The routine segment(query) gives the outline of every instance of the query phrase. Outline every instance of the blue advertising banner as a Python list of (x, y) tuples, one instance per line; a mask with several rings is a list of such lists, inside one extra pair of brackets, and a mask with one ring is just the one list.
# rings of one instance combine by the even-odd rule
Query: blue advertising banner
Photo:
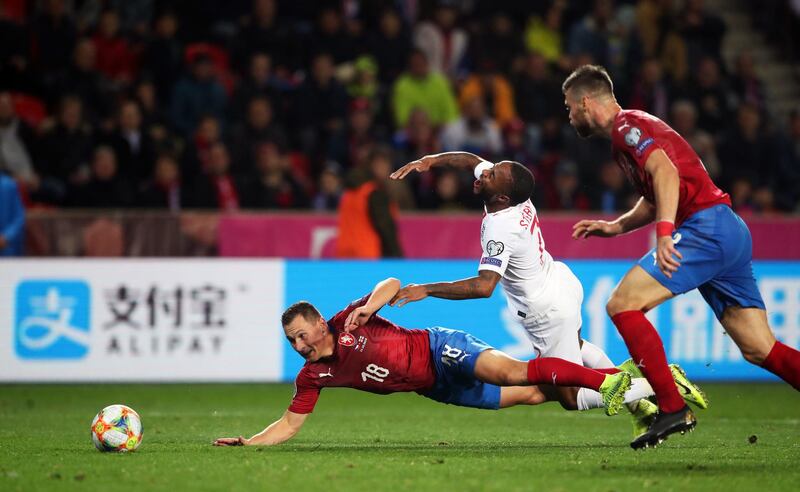
[[(353, 300), (369, 292), (378, 281), (388, 277), (396, 277), (404, 284), (455, 280), (476, 275), (476, 262), (447, 260), (428, 261), (385, 260), (381, 261), (286, 261), (284, 302), (287, 306), (299, 300), (311, 301), (326, 317), (331, 317)], [(695, 380), (776, 380), (771, 374), (746, 362), (696, 290), (665, 303), (647, 314), (663, 338), (668, 360), (681, 364)], [(454, 301), (430, 298), (398, 308), (384, 307), (379, 314), (404, 327), (413, 328), (440, 326), (466, 331), (517, 358), (528, 359), (535, 356), (524, 331), (508, 308), (500, 286), (490, 299)], [(584, 293), (582, 337), (603, 348), (614, 362), (618, 363), (629, 357), (625, 346), (605, 312), (605, 304), (618, 281), (632, 265), (633, 261), (579, 261), (566, 261), (582, 282)], [(800, 262), (758, 262), (753, 266), (768, 310), (770, 324), (778, 339), (795, 348), (800, 347)], [(303, 361), (286, 342), (282, 379), (291, 381), (302, 366)]]

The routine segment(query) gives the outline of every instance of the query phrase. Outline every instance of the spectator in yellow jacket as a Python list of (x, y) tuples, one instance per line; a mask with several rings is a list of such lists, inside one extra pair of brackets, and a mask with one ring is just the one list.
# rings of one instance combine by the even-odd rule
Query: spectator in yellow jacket
[(491, 60), (485, 60), (480, 62), (479, 70), (467, 78), (462, 86), (459, 98), (460, 105), (463, 111), (469, 101), (477, 98), (483, 101), (487, 113), (494, 119), (498, 126), (502, 127), (515, 118), (516, 114), (512, 87), (508, 80), (503, 75), (499, 73)]
[(409, 69), (396, 80), (392, 92), (392, 104), (396, 128), (403, 128), (412, 112), (416, 107), (425, 109), (432, 123), (436, 126), (440, 126), (453, 120), (459, 116), (457, 104), (448, 80), (440, 73), (431, 71), (425, 54), (419, 50), (413, 50), (409, 59)]

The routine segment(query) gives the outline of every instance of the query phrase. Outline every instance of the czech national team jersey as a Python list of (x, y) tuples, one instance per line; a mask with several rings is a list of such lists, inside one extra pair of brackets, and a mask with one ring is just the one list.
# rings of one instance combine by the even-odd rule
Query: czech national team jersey
[(697, 154), (683, 138), (663, 121), (645, 112), (636, 110), (622, 110), (617, 114), (612, 131), (612, 149), (614, 158), (632, 184), (641, 195), (652, 204), (656, 204), (651, 176), (645, 170), (645, 163), (650, 154), (657, 149), (662, 149), (676, 166), (680, 176), (680, 192), (676, 220), (676, 228), (693, 213), (720, 204), (731, 205), (730, 197), (714, 184)]
[(312, 412), (323, 387), (348, 387), (379, 394), (412, 391), (423, 392), (431, 388), (435, 381), (435, 371), (431, 357), (429, 335), (426, 330), (411, 330), (402, 328), (375, 314), (362, 326), (350, 333), (343, 332), (344, 322), (352, 310), (365, 304), (369, 295), (352, 303), (327, 321), (330, 331), (337, 340), (332, 357), (312, 363), (307, 361), (295, 380), (296, 392), (289, 408), (291, 412), (305, 414)]
[(531, 313), (539, 310), (530, 304), (541, 297), (550, 284), (553, 259), (546, 250), (535, 207), (530, 200), (494, 213), (486, 213), (483, 219), (480, 238), (483, 251), (478, 270), (490, 270), (502, 275), (501, 283), (508, 297), (509, 306), (516, 312)]

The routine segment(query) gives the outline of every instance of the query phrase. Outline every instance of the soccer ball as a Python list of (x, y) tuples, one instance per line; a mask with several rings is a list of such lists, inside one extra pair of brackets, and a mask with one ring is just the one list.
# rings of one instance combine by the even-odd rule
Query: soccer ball
[(92, 422), (91, 431), (92, 439), (96, 448), (100, 451), (107, 452), (123, 452), (134, 451), (141, 444), (143, 429), (140, 417), (137, 412), (125, 405), (115, 404), (106, 407), (97, 414)]

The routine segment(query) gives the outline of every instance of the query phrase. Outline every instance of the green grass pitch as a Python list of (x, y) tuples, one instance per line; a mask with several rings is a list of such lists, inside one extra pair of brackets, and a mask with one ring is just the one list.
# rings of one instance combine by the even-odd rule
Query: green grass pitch
[[(800, 395), (785, 384), (704, 384), (711, 399), (711, 409), (697, 412), (699, 423), (695, 433), (673, 437), (656, 450), (635, 452), (629, 448), (630, 425), (628, 416), (606, 417), (600, 411), (567, 413), (554, 404), (492, 412), (442, 405), (413, 394), (378, 396), (347, 389), (325, 389), (316, 409), (298, 436), (281, 446), (270, 448), (218, 448), (210, 445), (215, 437), (253, 434), (280, 416), (292, 395), (291, 385), (0, 385), (0, 491), (25, 490), (343, 490), (530, 491), (693, 490), (729, 492), (747, 490), (797, 490), (800, 479)], [(98, 410), (111, 403), (127, 403), (141, 414), (145, 428), (143, 443), (135, 453), (118, 455), (96, 452), (90, 438), (90, 421)]]

